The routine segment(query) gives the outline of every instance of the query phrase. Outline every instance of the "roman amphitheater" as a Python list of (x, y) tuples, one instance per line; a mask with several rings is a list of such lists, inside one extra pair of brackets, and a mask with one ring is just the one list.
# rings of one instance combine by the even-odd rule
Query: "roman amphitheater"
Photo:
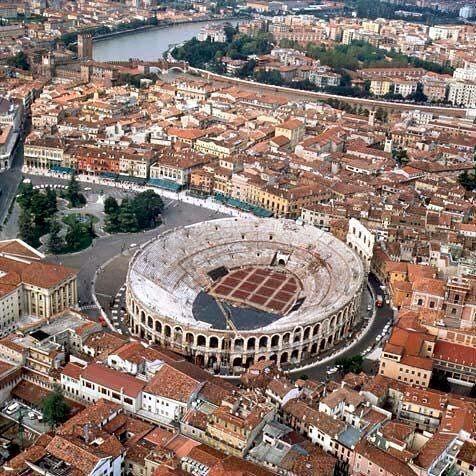
[(226, 218), (201, 223), (165, 232), (136, 253), (130, 264), (127, 280), (127, 303), (132, 333), (154, 343), (159, 343), (190, 357), (200, 364), (222, 374), (236, 375), (255, 361), (267, 358), (274, 360), (282, 367), (300, 366), (326, 351), (348, 336), (359, 317), (360, 301), (365, 281), (364, 267), (358, 255), (335, 237), (315, 227), (302, 225), (290, 220)]

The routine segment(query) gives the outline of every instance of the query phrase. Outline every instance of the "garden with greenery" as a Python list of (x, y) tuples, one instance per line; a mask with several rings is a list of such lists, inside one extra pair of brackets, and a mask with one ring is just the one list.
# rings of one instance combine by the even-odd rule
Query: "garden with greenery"
[[(81, 250), (90, 245), (95, 236), (94, 225), (96, 218), (76, 213), (65, 216), (60, 223), (57, 217), (58, 211), (57, 192), (51, 188), (35, 189), (31, 183), (22, 183), (19, 188), (19, 194), (17, 200), (20, 208), (19, 225), (19, 235), (26, 242), (36, 248), (41, 246), (41, 237), (49, 235), (47, 242), (48, 251), (55, 254), (66, 253)], [(86, 199), (80, 190), (80, 186), (73, 174), (66, 189), (61, 193), (60, 197), (66, 200), (68, 208), (80, 208), (86, 204)], [(64, 228), (66, 228), (66, 233), (62, 233)]]
[(106, 216), (106, 229), (109, 233), (128, 232), (137, 232), (154, 228), (161, 224), (161, 216), (164, 206), (161, 197), (151, 190), (140, 193), (131, 199), (125, 198), (119, 204), (114, 197), (107, 197), (104, 203), (104, 209)]

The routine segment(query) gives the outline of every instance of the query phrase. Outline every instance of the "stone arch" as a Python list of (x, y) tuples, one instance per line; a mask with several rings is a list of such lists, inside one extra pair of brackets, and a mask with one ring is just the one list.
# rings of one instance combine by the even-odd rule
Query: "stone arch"
[(181, 342), (183, 337), (183, 331), (181, 327), (177, 326), (174, 329), (174, 341), (177, 342)]
[(333, 336), (334, 338), (333, 334), (332, 334), (328, 336), (327, 341), (327, 348), (331, 347), (333, 343)]
[(270, 360), (274, 362), (276, 365), (277, 361), (277, 357), (278, 358), (276, 354), (272, 354), (270, 357)]
[(151, 316), (148, 316), (147, 319), (147, 327), (152, 328), (153, 328), (153, 320)]
[(187, 332), (185, 336), (185, 340), (187, 344), (192, 345), (194, 344), (195, 338), (193, 334), (194, 333)]
[(242, 358), (240, 357), (235, 357), (233, 360), (233, 367), (242, 367), (243, 365)]
[(162, 325), (160, 321), (156, 320), (155, 323), (155, 331), (159, 333), (162, 333)]
[(197, 346), (201, 346), (205, 347), (206, 345), (206, 338), (205, 336), (200, 334), (200, 335), (197, 336)]
[(203, 354), (196, 354), (195, 357), (195, 364), (199, 366), (204, 366), (204, 358)]
[(333, 332), (336, 326), (337, 318), (337, 316), (335, 315), (333, 316), (332, 317), (330, 323), (330, 331)]
[(271, 348), (274, 348), (279, 346), (280, 336), (277, 334), (276, 334), (272, 336), (271, 341)]
[(292, 351), (291, 356), (291, 362), (297, 362), (299, 355), (299, 351), (296, 349)]
[(312, 343), (311, 350), (311, 355), (316, 355), (318, 352), (318, 344), (317, 342), (313, 344)]
[(144, 311), (142, 310), (141, 309), (140, 315), (140, 319), (141, 323), (145, 324), (145, 320), (146, 320)]
[(266, 336), (261, 336), (259, 340), (259, 346), (258, 344), (259, 349), (266, 348), (268, 347), (268, 337)]
[(288, 354), (287, 352), (283, 352), (280, 357), (280, 362), (281, 364), (289, 362), (288, 361)]
[(243, 350), (244, 342), (243, 338), (239, 337), (234, 339), (234, 350), (237, 351), (241, 351)]
[(283, 335), (282, 340), (282, 345), (289, 345), (290, 339), (291, 336), (289, 332), (287, 332)]
[(166, 337), (170, 337), (171, 335), (171, 327), (169, 325), (165, 325), (164, 329), (164, 333)]
[(219, 341), (218, 337), (214, 336), (211, 336), (209, 340), (209, 346), (210, 348), (217, 349), (219, 346)]
[(217, 357), (214, 355), (210, 355), (208, 358), (207, 366), (211, 368), (215, 368), (217, 366), (218, 362)]
[(169, 69), (164, 71), (167, 73), (173, 71), (184, 73), (186, 72), (186, 69), (182, 67), (178, 66), (172, 66), (168, 68)]
[(310, 328), (309, 326), (304, 329), (303, 340), (305, 341), (309, 339), (310, 338), (311, 328), (311, 326)]
[(246, 348), (248, 350), (252, 350), (254, 351), (256, 347), (256, 341), (255, 337), (251, 337), (247, 339)]
[(321, 328), (321, 324), (319, 323), (318, 323), (314, 326), (313, 331), (313, 337), (318, 335), (320, 332)]
[(293, 334), (293, 343), (296, 343), (301, 341), (302, 337), (302, 327), (299, 326), (295, 328)]
[(247, 357), (246, 361), (245, 366), (248, 368), (254, 364), (254, 357), (252, 356), (248, 356), (250, 357)]
[(258, 359), (258, 361), (262, 361), (266, 360), (266, 356), (265, 355), (261, 355)]

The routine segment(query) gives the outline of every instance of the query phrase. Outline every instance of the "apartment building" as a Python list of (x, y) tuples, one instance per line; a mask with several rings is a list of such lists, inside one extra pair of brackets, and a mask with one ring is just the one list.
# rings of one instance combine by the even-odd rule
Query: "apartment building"
[(25, 163), (28, 167), (32, 167), (46, 169), (50, 169), (56, 166), (63, 166), (65, 145), (61, 139), (56, 137), (39, 137), (35, 135), (29, 135), (25, 142), (24, 149), (24, 157)]
[(410, 384), (428, 387), (432, 373), (433, 365), (432, 357), (434, 351), (436, 338), (418, 325), (415, 319), (404, 319), (400, 318), (393, 330), (388, 342), (384, 346), (382, 355), (380, 361), (379, 374), (388, 378)]
[(449, 83), (448, 96), (448, 101), (454, 105), (467, 107), (472, 108), (476, 107), (476, 81), (452, 81)]

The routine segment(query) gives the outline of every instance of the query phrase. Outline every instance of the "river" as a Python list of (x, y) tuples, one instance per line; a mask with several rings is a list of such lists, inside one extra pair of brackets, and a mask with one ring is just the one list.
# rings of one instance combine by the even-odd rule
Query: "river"
[[(93, 56), (95, 60), (102, 61), (109, 61), (120, 60), (125, 61), (131, 58), (138, 58), (144, 60), (153, 60), (161, 59), (164, 52), (168, 50), (171, 44), (178, 44), (197, 36), (201, 28), (208, 24), (203, 22), (201, 23), (189, 23), (171, 26), (164, 28), (154, 28), (111, 37), (94, 42), (93, 51)], [(224, 23), (225, 19), (221, 21), (213, 21), (209, 24), (215, 24)], [(235, 19), (229, 22), (234, 25), (238, 23)]]

